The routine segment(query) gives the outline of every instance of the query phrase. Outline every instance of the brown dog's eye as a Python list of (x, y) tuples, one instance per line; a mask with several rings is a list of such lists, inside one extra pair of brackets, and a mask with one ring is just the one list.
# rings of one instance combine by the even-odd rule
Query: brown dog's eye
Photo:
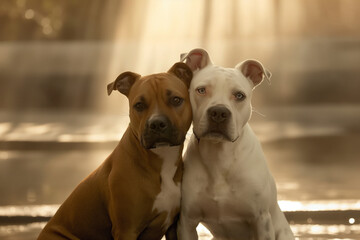
[(147, 107), (145, 103), (141, 102), (137, 102), (134, 106), (134, 109), (139, 112), (140, 112), (146, 109), (146, 107)]
[(170, 103), (174, 106), (180, 106), (183, 102), (185, 100), (179, 97), (175, 97), (177, 96), (173, 97), (170, 99)]

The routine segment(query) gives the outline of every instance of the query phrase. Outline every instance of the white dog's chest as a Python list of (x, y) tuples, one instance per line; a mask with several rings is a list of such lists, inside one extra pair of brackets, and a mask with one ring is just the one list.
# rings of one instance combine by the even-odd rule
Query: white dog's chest
[[(239, 217), (248, 220), (252, 219), (257, 213), (261, 207), (258, 203), (260, 202), (259, 199), (263, 197), (256, 193), (253, 188), (246, 186), (240, 186), (246, 183), (236, 182), (232, 182), (230, 183), (223, 179), (220, 179), (220, 182), (213, 183), (213, 185), (208, 185), (201, 194), (198, 195), (199, 199), (198, 199), (201, 203), (200, 205), (203, 211), (205, 219), (210, 219), (214, 218), (214, 220), (219, 221), (228, 221), (239, 220)], [(203, 199), (200, 198), (204, 195)]]
[[(183, 181), (185, 193), (188, 195), (189, 202), (201, 208), (202, 217), (207, 220), (222, 221), (244, 220), (249, 221), (257, 216), (261, 210), (268, 207), (271, 196), (272, 182), (265, 166), (253, 160), (251, 155), (246, 156), (248, 161), (243, 160), (238, 153), (230, 154), (231, 151), (223, 151), (219, 152), (223, 158), (217, 159), (213, 159), (215, 155), (212, 151), (213, 147), (206, 149), (206, 155), (196, 151), (191, 152), (192, 148), (188, 150), (192, 157), (185, 162), (185, 169)], [(245, 149), (240, 151), (244, 153)]]
[(255, 204), (255, 200), (248, 197), (251, 193), (245, 194), (246, 190), (243, 191), (239, 189), (235, 193), (230, 186), (223, 186), (220, 190), (220, 185), (215, 188), (211, 188), (210, 186), (204, 191), (199, 192), (196, 207), (201, 209), (201, 213), (200, 221), (214, 233), (218, 236), (227, 236), (231, 239), (236, 239), (240, 236), (247, 237), (243, 239), (251, 239), (252, 233), (248, 224), (256, 218), (256, 213), (259, 212), (260, 205)]
[(174, 210), (180, 206), (180, 195), (181, 197), (180, 188), (180, 184), (175, 183), (173, 179), (177, 169), (176, 163), (178, 159), (179, 151), (179, 147), (172, 147), (170, 148), (166, 147), (163, 149), (156, 149), (152, 151), (158, 154), (163, 160), (161, 171), (161, 189), (155, 199), (152, 209), (158, 211), (159, 213), (166, 212), (167, 216), (163, 226), (165, 228), (169, 227), (172, 221), (171, 214)]

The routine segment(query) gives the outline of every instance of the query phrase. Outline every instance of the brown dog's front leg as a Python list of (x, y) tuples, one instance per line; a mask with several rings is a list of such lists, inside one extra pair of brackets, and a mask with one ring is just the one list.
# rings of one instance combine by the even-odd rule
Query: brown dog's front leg
[(170, 227), (168, 229), (165, 234), (166, 240), (177, 240), (177, 226), (179, 218), (179, 213), (174, 219), (174, 221)]

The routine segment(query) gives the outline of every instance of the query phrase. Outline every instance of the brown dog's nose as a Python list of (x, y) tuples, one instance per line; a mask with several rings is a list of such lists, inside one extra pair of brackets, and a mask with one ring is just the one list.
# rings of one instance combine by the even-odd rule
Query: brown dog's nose
[(228, 119), (231, 115), (231, 113), (226, 107), (222, 105), (217, 105), (219, 106), (214, 106), (208, 109), (208, 115), (209, 119), (217, 123), (219, 123), (223, 122)]
[(148, 123), (148, 125), (151, 130), (155, 132), (163, 132), (167, 129), (169, 124), (168, 123), (168, 119), (164, 116), (158, 116), (151, 118)]

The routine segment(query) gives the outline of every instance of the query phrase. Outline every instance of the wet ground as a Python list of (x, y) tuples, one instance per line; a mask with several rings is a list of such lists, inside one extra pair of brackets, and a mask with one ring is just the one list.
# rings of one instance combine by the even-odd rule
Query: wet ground
[[(266, 118), (254, 113), (251, 124), (262, 143), (269, 166), (277, 182), (279, 203), (291, 224), (293, 230), (298, 239), (360, 239), (360, 173), (360, 147), (360, 106), (318, 106), (310, 108), (276, 108), (259, 110)], [(27, 240), (35, 238), (48, 219), (80, 181), (98, 166), (112, 151), (127, 126), (128, 116), (50, 112), (42, 113), (5, 113), (0, 113), (0, 239), (8, 240), (13, 239)], [(199, 230), (201, 239), (209, 239), (210, 235), (201, 226)]]

